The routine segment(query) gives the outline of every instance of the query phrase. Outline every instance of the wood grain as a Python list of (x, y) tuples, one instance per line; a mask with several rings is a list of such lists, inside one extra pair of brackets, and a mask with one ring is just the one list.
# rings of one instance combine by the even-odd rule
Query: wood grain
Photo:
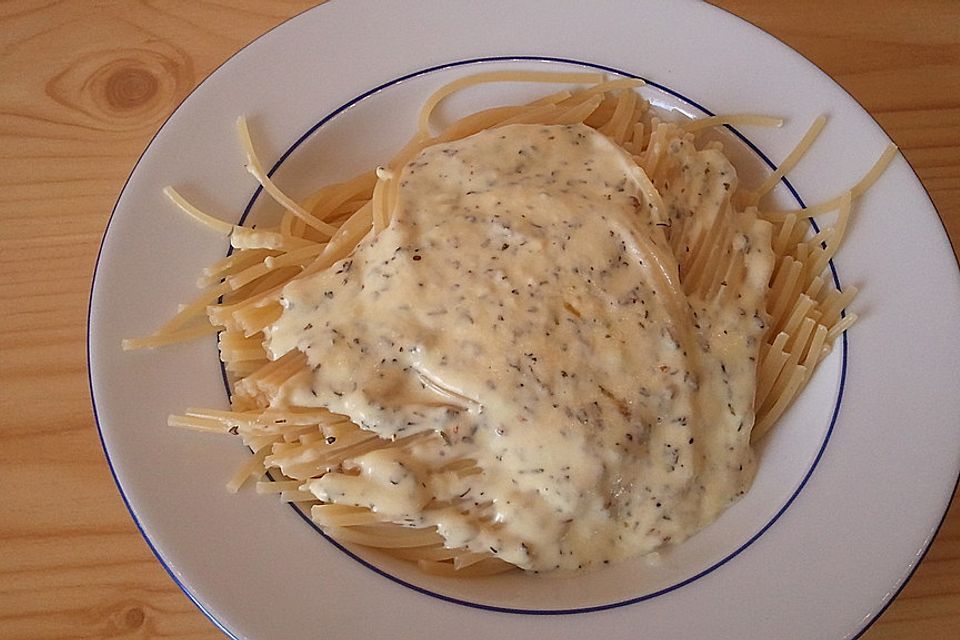
[[(131, 168), (163, 120), (204, 77), (250, 40), (315, 3), (307, 1), (74, 1), (0, 2), (0, 417), (0, 505), (0, 638), (219, 638), (223, 637), (181, 593), (145, 545), (120, 500), (103, 457), (91, 413), (84, 350), (87, 299), (99, 241), (114, 202)], [(939, 211), (956, 248), (960, 239), (960, 4), (949, 0), (773, 3), (760, 0), (725, 0), (716, 3), (786, 41), (838, 81), (880, 122), (914, 166)], [(912, 582), (865, 637), (870, 640), (954, 637), (960, 626), (960, 513), (955, 506)]]

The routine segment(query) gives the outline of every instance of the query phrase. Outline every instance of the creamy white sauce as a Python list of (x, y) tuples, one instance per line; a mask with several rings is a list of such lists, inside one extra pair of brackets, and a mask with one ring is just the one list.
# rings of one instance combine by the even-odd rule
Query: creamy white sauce
[[(764, 323), (763, 300), (772, 262), (767, 226), (747, 220), (732, 243), (744, 253), (748, 275), (738, 295), (723, 304), (682, 295), (678, 263), (665, 234), (666, 225), (702, 210), (716, 212), (729, 196), (736, 174), (720, 152), (671, 148), (682, 160), (670, 185), (660, 185), (664, 211), (642, 196), (642, 172), (631, 157), (586, 126), (513, 125), (426, 149), (400, 172), (397, 207), (390, 225), (326, 271), (292, 282), (283, 291), (284, 314), (267, 332), (267, 345), (274, 358), (296, 348), (305, 353), (313, 373), (295, 378), (283, 391), (285, 403), (327, 408), (388, 439), (436, 431), (406, 449), (390, 448), (359, 456), (349, 463), (357, 473), (330, 473), (307, 484), (322, 500), (368, 507), (396, 522), (414, 526), (436, 525), (449, 546), (489, 552), (528, 570), (579, 569), (647, 552), (669, 542), (679, 542), (709, 523), (750, 487), (755, 465), (749, 442), (756, 382), (756, 359)], [(476, 463), (467, 474), (443, 469), (464, 458)], [(708, 216), (685, 227), (712, 223)]]

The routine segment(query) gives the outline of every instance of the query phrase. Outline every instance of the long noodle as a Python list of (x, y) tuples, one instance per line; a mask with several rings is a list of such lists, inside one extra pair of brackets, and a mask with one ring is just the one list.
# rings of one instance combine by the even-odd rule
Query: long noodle
[(440, 88), (429, 97), (422, 107), (418, 121), (419, 131), (426, 136), (430, 136), (429, 125), (430, 117), (434, 109), (445, 97), (473, 85), (492, 82), (538, 82), (561, 83), (594, 83), (603, 81), (603, 75), (598, 73), (563, 73), (532, 71), (521, 72), (511, 71), (494, 71), (465, 77), (454, 81)]

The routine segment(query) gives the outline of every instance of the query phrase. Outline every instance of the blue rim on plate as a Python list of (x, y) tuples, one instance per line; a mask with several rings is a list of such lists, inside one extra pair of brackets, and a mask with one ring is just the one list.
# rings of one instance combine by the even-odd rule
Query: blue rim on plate
[[(329, 542), (358, 563), (395, 583), (446, 602), (499, 613), (538, 615), (566, 615), (597, 612), (621, 607), (649, 600), (676, 590), (708, 575), (744, 551), (765, 533), (786, 511), (802, 491), (818, 464), (832, 435), (842, 402), (849, 349), (847, 331), (842, 334), (841, 368), (838, 392), (827, 431), (814, 459), (797, 488), (769, 521), (737, 549), (705, 569), (672, 585), (638, 596), (619, 601), (592, 606), (561, 609), (527, 609), (490, 605), (445, 595), (414, 584), (384, 570), (360, 556), (327, 534), (293, 503), (289, 505), (298, 515)], [(369, 97), (402, 82), (437, 72), (472, 65), (512, 62), (528, 62), (573, 65), (639, 80), (674, 97), (699, 110), (707, 117), (716, 114), (688, 97), (664, 85), (621, 69), (574, 59), (548, 56), (519, 56), (493, 56), (465, 59), (425, 68), (392, 79), (362, 93), (331, 111), (303, 133), (278, 159), (268, 172), (271, 177), (300, 146), (327, 123), (345, 111)], [(777, 166), (750, 140), (733, 126), (724, 126), (752, 150), (770, 170), (775, 171)], [(237, 224), (243, 225), (263, 190), (262, 186), (257, 186)], [(804, 202), (790, 182), (784, 176), (781, 180), (801, 208), (805, 207)], [(220, 367), (228, 400), (232, 394), (222, 361)], [(832, 259), (829, 264), (835, 286), (840, 290), (840, 280)], [(810, 219), (814, 230), (819, 231), (816, 221)]]
[[(668, 587), (627, 600), (588, 607), (558, 610), (538, 610), (507, 608), (471, 602), (437, 593), (407, 582), (386, 572), (361, 558), (327, 536), (295, 506), (291, 505), (300, 516), (329, 541), (353, 559), (387, 579), (421, 593), (444, 601), (494, 612), (533, 615), (565, 615), (601, 611), (646, 601), (678, 589), (709, 574), (741, 553), (763, 535), (787, 510), (806, 485), (822, 457), (834, 429), (842, 401), (848, 361), (849, 344), (845, 331), (842, 341), (840, 383), (830, 423), (815, 459), (795, 491), (769, 522), (731, 554), (695, 575)], [(627, 77), (643, 79), (648, 84), (683, 101), (708, 116), (714, 114), (703, 106), (666, 86), (616, 68), (568, 58), (518, 55), (472, 58), (429, 67), (390, 80), (351, 99), (322, 118), (285, 151), (269, 171), (271, 176), (299, 146), (323, 125), (347, 109), (373, 94), (405, 80), (435, 72), (472, 64), (499, 62), (544, 62), (583, 66)], [(88, 307), (87, 337), (88, 379), (90, 387), (93, 412), (105, 458), (122, 499), (138, 529), (157, 559), (180, 589), (217, 628), (232, 638), (239, 638), (210, 612), (172, 570), (155, 546), (141, 524), (119, 481), (108, 451), (100, 423), (90, 362), (93, 297), (103, 249), (119, 202), (119, 196), (104, 232), (96, 262)], [(875, 615), (863, 625), (854, 638), (859, 638), (883, 613), (905, 586), (916, 570), (942, 525), (953, 498), (946, 505), (941, 519), (918, 560), (893, 595)], [(726, 127), (745, 144), (773, 171), (776, 167), (758, 147), (733, 127)], [(121, 197), (147, 150), (166, 125), (165, 121), (137, 161), (121, 192)], [(259, 186), (245, 208), (240, 223), (247, 217), (262, 190)], [(782, 182), (800, 205), (804, 206), (802, 199), (787, 179), (783, 177)], [(832, 260), (830, 266), (835, 285), (840, 288), (839, 278)]]

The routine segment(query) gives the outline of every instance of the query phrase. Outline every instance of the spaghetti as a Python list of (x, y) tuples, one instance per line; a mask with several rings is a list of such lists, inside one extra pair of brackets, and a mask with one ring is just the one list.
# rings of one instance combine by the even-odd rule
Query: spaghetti
[[(436, 92), (424, 105), (416, 136), (385, 166), (320, 190), (300, 204), (285, 196), (262, 170), (243, 119), (238, 124), (250, 171), (286, 212), (273, 230), (233, 227), (202, 213), (169, 189), (171, 199), (194, 218), (229, 237), (236, 252), (206, 270), (200, 283), (211, 288), (149, 338), (125, 341), (125, 348), (152, 347), (217, 329), (222, 360), (234, 386), (230, 411), (192, 409), (169, 420), (175, 426), (239, 435), (255, 454), (227, 485), (234, 492), (251, 477), (272, 476), (256, 487), (302, 507), (328, 534), (346, 542), (377, 547), (442, 575), (486, 575), (519, 566), (534, 571), (581, 568), (678, 542), (708, 523), (750, 486), (753, 467), (750, 439), (757, 440), (779, 419), (855, 315), (842, 313), (856, 290), (837, 291), (823, 275), (846, 230), (852, 201), (871, 185), (894, 154), (891, 148), (852, 191), (821, 205), (794, 212), (762, 212), (756, 205), (810, 145), (825, 123), (819, 118), (780, 169), (752, 193), (742, 189), (718, 142), (697, 146), (695, 131), (729, 122), (777, 126), (778, 120), (746, 115), (681, 123), (667, 122), (634, 91), (637, 81), (590, 76), (495, 72), (456, 81)], [(571, 343), (600, 318), (622, 344), (608, 353), (584, 337), (599, 364), (574, 367), (561, 355), (533, 355), (533, 338), (518, 338), (493, 353), (469, 352), (470, 336), (452, 324), (434, 325), (435, 341), (408, 332), (406, 293), (397, 297), (382, 286), (376, 298), (368, 297), (373, 274), (420, 287), (416, 319), (459, 312), (471, 332), (511, 317), (497, 298), (429, 306), (450, 292), (429, 291), (443, 283), (454, 285), (444, 261), (515, 284), (528, 272), (548, 273), (548, 261), (580, 256), (558, 283), (569, 298), (530, 293), (528, 325), (550, 315)], [(612, 450), (647, 475), (629, 476), (610, 461), (596, 468), (558, 462), (550, 483), (527, 478), (547, 473), (562, 454), (501, 468), (512, 454), (493, 450), (511, 436), (514, 456), (527, 462), (537, 446), (520, 436), (501, 407), (542, 407), (550, 432), (526, 429), (548, 440), (574, 423), (605, 425), (611, 439), (591, 436), (573, 449), (603, 457)], [(497, 107), (463, 117), (434, 136), (429, 125), (433, 109), (449, 94), (477, 82), (505, 80), (594, 83), (586, 88), (561, 91), (524, 105)], [(493, 268), (496, 257), (455, 250), (433, 264), (434, 282), (422, 283), (414, 270), (433, 259), (420, 249), (462, 238), (496, 242), (508, 266)], [(440, 353), (457, 345), (493, 370), (504, 355), (502, 374), (475, 389), (470, 375), (439, 376)], [(683, 375), (679, 385), (630, 375), (652, 353), (665, 375)], [(562, 220), (571, 228), (559, 234), (556, 211), (577, 216), (572, 196), (581, 194), (601, 215)], [(722, 459), (736, 471), (714, 469), (702, 446), (719, 447), (719, 433), (736, 457)], [(510, 168), (551, 205), (516, 198), (520, 179), (497, 186)], [(576, 374), (596, 387), (589, 405), (548, 399), (548, 394), (584, 393)], [(544, 495), (577, 486), (579, 472), (585, 485), (601, 487), (599, 504), (581, 490), (566, 501)], [(538, 396), (502, 395), (497, 380), (542, 387)], [(546, 542), (530, 532), (548, 505), (564, 516), (541, 527), (553, 536)], [(837, 209), (837, 223), (811, 236), (807, 218)], [(602, 258), (624, 263), (628, 278), (601, 280)], [(503, 192), (528, 205), (526, 213), (504, 220)], [(468, 184), (467, 170), (486, 173), (487, 198)], [(437, 212), (450, 202), (475, 204), (477, 213)], [(577, 147), (586, 148), (584, 166), (572, 174), (559, 163), (581, 157)], [(703, 484), (693, 507), (669, 497), (687, 495), (694, 484)], [(596, 306), (604, 295), (632, 309), (615, 312)], [(343, 317), (343, 309), (372, 312), (378, 334), (363, 317)], [(653, 462), (636, 464), (655, 444), (666, 448)], [(660, 305), (639, 312), (643, 287)], [(486, 222), (477, 236), (465, 230), (472, 216)], [(564, 178), (553, 201), (547, 176)], [(654, 487), (649, 479), (667, 471), (677, 474)], [(622, 542), (621, 526), (644, 532)], [(449, 224), (449, 234), (413, 230)], [(521, 498), (524, 509), (507, 509), (510, 497)], [(387, 361), (385, 342), (401, 350)], [(350, 361), (353, 345), (367, 356)], [(534, 251), (515, 242), (518, 237), (539, 247)], [(698, 410), (716, 429), (692, 417)], [(659, 405), (643, 394), (673, 402)], [(387, 266), (400, 255), (404, 266)]]

